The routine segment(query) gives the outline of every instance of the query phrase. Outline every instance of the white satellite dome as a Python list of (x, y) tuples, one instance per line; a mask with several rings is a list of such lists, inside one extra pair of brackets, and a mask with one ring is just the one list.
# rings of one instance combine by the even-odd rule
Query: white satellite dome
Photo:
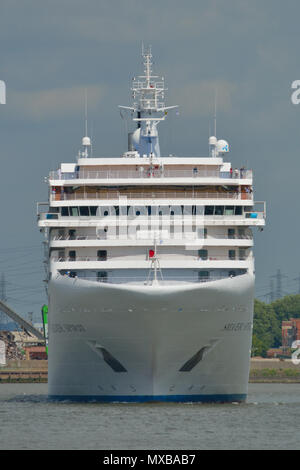
[(221, 154), (229, 152), (229, 145), (227, 141), (222, 139), (217, 141), (217, 150), (219, 154)]
[(215, 136), (211, 136), (210, 138), (209, 136), (209, 145), (213, 145), (211, 146), (215, 145), (213, 146), (217, 145), (217, 138)]
[(83, 137), (82, 141), (82, 145), (85, 146), (91, 146), (91, 139), (89, 137), (85, 136), (86, 137)]

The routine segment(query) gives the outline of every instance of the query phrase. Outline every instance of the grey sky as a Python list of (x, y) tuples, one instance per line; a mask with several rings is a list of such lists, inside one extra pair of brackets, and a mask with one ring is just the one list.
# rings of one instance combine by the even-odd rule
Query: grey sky
[(266, 229), (255, 237), (257, 296), (269, 291), (270, 277), (279, 267), (287, 276), (284, 285), (285, 292), (297, 292), (297, 282), (291, 280), (299, 275), (299, 189), (298, 176), (300, 168), (300, 106), (291, 105), (291, 81), (300, 79), (299, 40), (300, 3), (295, 0), (218, 0), (188, 1), (100, 0), (45, 0), (2, 0), (0, 10), (0, 79), (5, 80), (7, 88), (7, 105), (0, 105), (1, 185), (0, 273), (6, 273), (8, 300), (21, 314), (33, 310), (38, 319), (43, 297), (43, 273), (40, 232), (36, 226), (35, 203), (47, 200), (47, 188), (42, 179), (62, 161), (74, 162), (84, 131), (84, 88), (88, 89), (90, 131), (93, 138), (95, 156), (119, 156), (126, 148), (125, 126), (116, 105), (130, 103), (129, 80), (141, 70), (141, 42), (152, 45), (156, 71), (164, 76), (168, 85), (167, 104), (180, 104), (180, 115), (168, 114), (168, 121), (160, 126), (161, 147), (164, 154), (206, 156), (209, 126), (212, 122), (214, 90), (218, 89), (218, 137), (230, 141), (231, 151), (228, 158), (237, 168), (245, 164), (254, 170), (256, 200), (267, 200), (268, 219)]

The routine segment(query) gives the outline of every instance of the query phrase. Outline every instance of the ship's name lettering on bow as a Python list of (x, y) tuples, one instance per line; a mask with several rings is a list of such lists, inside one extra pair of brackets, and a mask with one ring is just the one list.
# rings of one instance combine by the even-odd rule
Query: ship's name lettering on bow
[(232, 323), (228, 323), (224, 325), (223, 331), (251, 331), (252, 327), (252, 322), (234, 322)]
[(83, 325), (79, 324), (53, 324), (51, 329), (53, 333), (66, 333), (81, 332), (85, 332), (86, 330)]

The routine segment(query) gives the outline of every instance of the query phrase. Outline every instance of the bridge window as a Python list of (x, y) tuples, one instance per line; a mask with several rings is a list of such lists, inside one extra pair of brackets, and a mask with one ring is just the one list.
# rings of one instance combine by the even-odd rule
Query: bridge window
[(223, 215), (224, 213), (224, 206), (216, 206), (215, 209), (215, 215)]
[(225, 213), (223, 214), (228, 215), (234, 215), (234, 206), (225, 206)]
[(64, 216), (69, 216), (69, 208), (67, 207), (61, 207), (61, 215)]
[(70, 207), (69, 210), (70, 216), (76, 216), (80, 215), (78, 213), (78, 207)]
[(80, 214), (80, 216), (89, 216), (89, 207), (85, 206), (80, 206), (79, 208)]
[(213, 215), (214, 213), (214, 206), (205, 206), (205, 215)]
[(96, 216), (97, 210), (97, 206), (91, 206), (90, 209), (90, 215), (92, 216)]

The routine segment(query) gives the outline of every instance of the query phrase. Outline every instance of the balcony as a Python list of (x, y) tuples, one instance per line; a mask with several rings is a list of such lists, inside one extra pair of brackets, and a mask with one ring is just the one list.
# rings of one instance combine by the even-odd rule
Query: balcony
[[(105, 261), (96, 256), (57, 257), (53, 256), (50, 261), (54, 268), (58, 270), (62, 269), (75, 271), (80, 270), (131, 270), (140, 269), (149, 270), (151, 266), (151, 261), (147, 253), (142, 256), (138, 257), (123, 256), (125, 257), (108, 257)], [(252, 261), (252, 256), (239, 256), (237, 253), (236, 257), (231, 257), (227, 255), (215, 255), (202, 258), (198, 256), (189, 255), (191, 256), (161, 255), (159, 258), (160, 269), (214, 269), (218, 268), (229, 269), (247, 269)]]
[[(98, 283), (143, 285), (152, 285), (153, 273), (148, 280), (149, 274), (134, 276), (112, 276), (111, 274), (104, 271), (102, 275), (93, 277), (82, 275), (79, 273), (71, 273), (57, 274), (56, 277), (60, 277), (61, 275), (66, 278), (75, 283), (78, 281), (86, 281)], [(232, 282), (235, 279), (247, 273), (243, 271), (229, 271), (227, 274), (223, 273), (212, 272), (207, 276), (200, 276), (189, 274), (185, 276), (167, 275), (163, 274), (162, 279), (160, 273), (157, 274), (157, 280), (159, 285), (177, 285), (189, 283), (203, 283), (228, 279)], [(227, 309), (221, 306), (220, 309)]]
[[(75, 242), (78, 241), (90, 241), (102, 239), (98, 236), (94, 235), (86, 235), (68, 236), (64, 236), (58, 235), (53, 237), (51, 241), (57, 242), (70, 241), (77, 243)], [(208, 243), (213, 243), (217, 241), (232, 241), (230, 240), (238, 241), (243, 240), (248, 241), (252, 241), (253, 240), (253, 236), (251, 235), (247, 235), (230, 237), (223, 235), (218, 236), (208, 237), (201, 238), (201, 242)], [(194, 234), (194, 231), (189, 233)]]
[(253, 196), (252, 193), (244, 192), (208, 192), (190, 189), (192, 190), (180, 191), (106, 191), (100, 190), (92, 192), (83, 190), (72, 193), (53, 191), (50, 197), (50, 202), (59, 201), (78, 201), (82, 200), (87, 201), (87, 200), (118, 201), (118, 204), (122, 200), (144, 200), (144, 204), (148, 200), (159, 199), (178, 200), (183, 199), (226, 200), (252, 200)]
[(162, 167), (158, 168), (153, 168), (138, 166), (136, 170), (101, 170), (97, 171), (81, 170), (73, 172), (62, 173), (60, 170), (50, 172), (49, 179), (50, 181), (57, 180), (100, 180), (123, 179), (146, 179), (179, 178), (190, 178), (194, 180), (206, 178), (239, 179), (252, 179), (252, 170), (240, 170), (236, 173), (225, 172), (221, 172), (218, 170), (203, 170), (196, 168), (192, 168), (185, 170), (166, 169)]
[[(206, 261), (222, 261), (226, 260), (235, 261), (244, 261), (249, 258), (245, 255), (241, 255), (237, 254), (233, 256), (227, 255), (210, 255), (203, 257), (197, 255), (183, 256), (178, 255), (175, 253), (173, 254), (161, 254), (159, 257), (160, 262), (168, 260), (183, 261), (189, 260)], [(98, 256), (74, 256), (70, 257), (52, 257), (50, 261), (57, 262), (66, 262), (97, 261), (103, 263), (102, 259), (100, 260)], [(124, 257), (107, 257), (106, 261), (113, 261), (114, 259), (126, 263), (129, 261), (133, 261), (133, 262), (146, 260), (147, 261), (151, 260), (148, 254), (144, 254), (143, 259), (133, 257), (129, 260), (126, 256)]]

